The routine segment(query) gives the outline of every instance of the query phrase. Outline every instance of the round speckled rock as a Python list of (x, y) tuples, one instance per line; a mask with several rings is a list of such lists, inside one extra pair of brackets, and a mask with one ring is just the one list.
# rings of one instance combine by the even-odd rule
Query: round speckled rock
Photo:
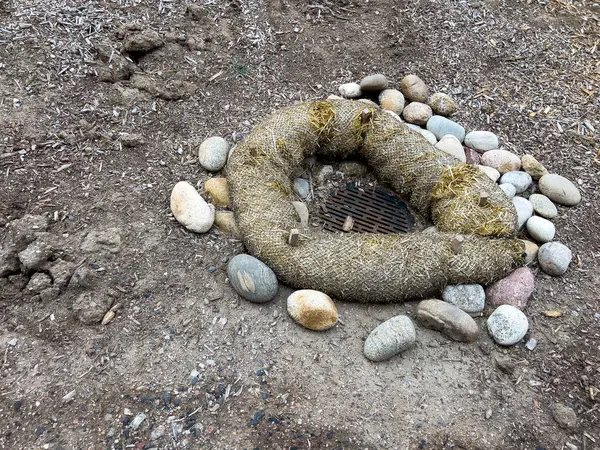
[(403, 109), (402, 115), (405, 120), (410, 123), (421, 125), (425, 125), (432, 116), (433, 112), (429, 106), (423, 103), (417, 102), (411, 102)]
[(384, 89), (379, 95), (378, 99), (382, 109), (386, 110), (391, 111), (399, 115), (403, 112), (405, 105), (405, 100), (403, 94), (399, 91), (395, 89)]
[(533, 272), (527, 267), (520, 267), (506, 277), (498, 281), (487, 287), (485, 291), (488, 304), (494, 307), (506, 304), (522, 309), (525, 307), (535, 288), (535, 278)]
[(500, 184), (508, 183), (514, 186), (517, 194), (524, 192), (533, 182), (531, 177), (528, 173), (521, 171), (511, 171), (504, 174), (500, 179)]
[(494, 150), (499, 148), (499, 142), (498, 138), (494, 133), (487, 131), (470, 131), (465, 137), (464, 142), (466, 146), (478, 151), (483, 152)]
[(562, 276), (567, 270), (572, 258), (572, 251), (566, 246), (559, 242), (550, 242), (542, 245), (538, 252), (538, 262), (541, 269), (546, 273), (552, 276)]
[(215, 206), (207, 203), (191, 184), (183, 181), (177, 183), (172, 191), (170, 199), (170, 206), (173, 214), (177, 221), (190, 231), (201, 233), (207, 232), (213, 225), (215, 217)]
[(483, 165), (495, 168), (497, 170), (502, 174), (512, 171), (518, 171), (521, 167), (521, 160), (517, 155), (505, 150), (491, 150), (485, 152), (482, 156), (481, 160)]
[(491, 314), (487, 321), (487, 325), (488, 331), (492, 338), (500, 345), (509, 346), (516, 344), (524, 337), (528, 330), (529, 326), (528, 320), (524, 313), (514, 306), (508, 305), (501, 305)]
[(215, 136), (207, 139), (202, 142), (199, 148), (198, 156), (201, 166), (208, 171), (214, 172), (222, 169), (226, 163), (229, 151), (229, 145), (226, 140), (221, 137)]
[(516, 194), (516, 187), (511, 184), (505, 183), (507, 184), (500, 184), (499, 188), (500, 187), (509, 199), (512, 199)]
[(467, 313), (480, 313), (484, 308), (486, 298), (484, 288), (478, 284), (465, 284), (461, 285), (449, 285), (442, 291), (442, 299), (447, 302), (456, 306)]
[(378, 326), (370, 333), (365, 342), (364, 347), (364, 354), (367, 359), (376, 362), (387, 360), (400, 353), (405, 351), (414, 345), (416, 341), (416, 333), (414, 325), (410, 318), (404, 315), (398, 315), (384, 322)]
[(400, 84), (400, 88), (402, 92), (407, 99), (412, 102), (426, 102), (429, 95), (429, 90), (424, 82), (418, 76), (414, 75), (407, 75), (401, 80)]
[(570, 181), (564, 177), (556, 174), (549, 174), (541, 177), (539, 181), (539, 188), (541, 192), (554, 202), (567, 206), (573, 206), (578, 204), (581, 200), (581, 195), (577, 187)]
[(437, 139), (441, 139), (444, 136), (450, 134), (454, 135), (462, 143), (465, 136), (465, 129), (460, 125), (442, 116), (434, 115), (428, 120), (426, 128), (435, 135)]
[(457, 109), (457, 105), (455, 101), (448, 95), (444, 93), (439, 92), (431, 95), (427, 102), (428, 104), (436, 115), (446, 116), (450, 116), (454, 114)]
[(228, 264), (227, 271), (229, 281), (238, 294), (247, 300), (257, 303), (264, 303), (269, 301), (274, 298), (278, 290), (278, 282), (275, 273), (266, 265), (258, 259), (246, 254), (240, 254), (231, 259)]
[(551, 219), (557, 216), (558, 212), (556, 207), (550, 199), (544, 195), (540, 194), (531, 194), (528, 200), (532, 203), (535, 213), (547, 219)]
[(455, 157), (461, 161), (461, 162), (466, 163), (466, 155), (463, 147), (459, 140), (453, 135), (444, 135), (435, 145), (436, 148), (445, 152)]
[(533, 207), (531, 203), (527, 199), (520, 197), (514, 197), (512, 200), (514, 206), (517, 212), (518, 220), (518, 229), (522, 228), (533, 214)]
[(553, 223), (548, 220), (538, 216), (534, 216), (529, 218), (526, 224), (529, 235), (537, 241), (544, 243), (551, 241), (555, 235), (555, 227)]
[(362, 91), (360, 85), (356, 83), (348, 83), (342, 84), (339, 88), (339, 92), (342, 97), (353, 99), (358, 98), (362, 95)]
[(388, 85), (388, 80), (384, 75), (380, 74), (373, 74), (375, 75), (370, 75), (363, 78), (360, 83), (360, 88), (364, 91), (381, 91), (387, 89)]
[(416, 313), (416, 320), (424, 327), (438, 331), (457, 341), (464, 342), (472, 342), (478, 339), (479, 333), (479, 329), (476, 323), (472, 317), (464, 311), (452, 304), (436, 299), (422, 300), (418, 306)]
[(290, 316), (299, 324), (311, 330), (318, 331), (326, 330), (333, 327), (337, 323), (338, 317), (338, 312), (331, 298), (327, 295), (321, 292), (314, 290), (299, 290), (292, 293), (287, 300), (287, 309)]

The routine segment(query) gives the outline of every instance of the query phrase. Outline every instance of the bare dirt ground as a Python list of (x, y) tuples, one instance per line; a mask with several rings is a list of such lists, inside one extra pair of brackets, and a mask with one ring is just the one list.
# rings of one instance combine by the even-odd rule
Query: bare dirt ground
[[(120, 0), (81, 2), (70, 0), (0, 1), (0, 226), (31, 213), (50, 217), (49, 238), (56, 241), (54, 256), (80, 266), (80, 289), (123, 305), (109, 325), (86, 326), (74, 317), (71, 287), (46, 301), (27, 293), (27, 276), (7, 278), (0, 285), (0, 448), (203, 448), (600, 449), (600, 303), (599, 299), (600, 217), (599, 177), (600, 7), (596, 1), (317, 0), (310, 2), (275, 0), (206, 0), (189, 9), (183, 1)], [(201, 184), (210, 176), (197, 164), (197, 145), (214, 133), (234, 142), (275, 108), (337, 92), (337, 86), (375, 72), (385, 73), (395, 86), (408, 73), (418, 74), (434, 89), (451, 93), (461, 104), (456, 120), (470, 129), (488, 129), (499, 134), (505, 146), (519, 154), (532, 153), (551, 170), (577, 182), (585, 200), (576, 208), (560, 208), (556, 236), (573, 250), (574, 262), (565, 276), (553, 279), (538, 271), (537, 287), (526, 311), (538, 348), (498, 348), (484, 332), (478, 344), (459, 344), (420, 327), (417, 347), (388, 362), (372, 365), (362, 355), (363, 340), (378, 323), (400, 313), (413, 314), (415, 303), (371, 306), (337, 302), (342, 324), (325, 333), (308, 332), (287, 318), (284, 301), (290, 290), (282, 286), (276, 300), (261, 306), (242, 301), (226, 282), (226, 260), (243, 251), (242, 243), (215, 230), (201, 236), (187, 232), (172, 219), (167, 202), (172, 186), (182, 179)], [(119, 54), (123, 42), (136, 28), (158, 32), (165, 45), (148, 53)], [(575, 409), (578, 424), (569, 429), (559, 427), (551, 412), (557, 402)], [(80, 246), (91, 231), (110, 232), (85, 251)], [(131, 422), (142, 412), (147, 417), (136, 429)], [(561, 311), (560, 318), (546, 317), (547, 310)]]

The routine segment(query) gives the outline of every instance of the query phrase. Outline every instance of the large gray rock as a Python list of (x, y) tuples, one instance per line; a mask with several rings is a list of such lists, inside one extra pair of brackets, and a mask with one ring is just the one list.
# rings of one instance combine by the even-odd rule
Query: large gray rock
[(465, 146), (481, 152), (497, 149), (499, 148), (499, 142), (498, 138), (494, 133), (487, 131), (471, 131), (466, 135), (464, 140)]
[(500, 179), (500, 184), (506, 183), (511, 184), (515, 187), (516, 193), (519, 194), (523, 192), (529, 188), (533, 181), (531, 177), (528, 173), (521, 171), (511, 171), (504, 174)]
[(257, 303), (264, 303), (269, 301), (274, 298), (278, 291), (278, 282), (275, 273), (265, 264), (256, 258), (246, 254), (240, 254), (231, 259), (228, 264), (227, 271), (229, 281), (238, 294), (247, 300)]
[(387, 89), (388, 85), (388, 81), (384, 74), (375, 74), (374, 75), (370, 75), (363, 78), (360, 83), (360, 87), (362, 91), (381, 91)]
[(552, 276), (561, 276), (566, 272), (572, 259), (572, 251), (566, 246), (559, 242), (549, 242), (542, 245), (539, 250), (537, 255), (540, 268), (546, 273)]
[(412, 102), (419, 102), (423, 103), (426, 102), (429, 95), (429, 90), (423, 80), (417, 76), (412, 74), (406, 76), (401, 80), (400, 84), (400, 88), (402, 92), (407, 99)]
[(458, 307), (465, 312), (473, 314), (481, 312), (484, 309), (486, 297), (484, 289), (480, 284), (464, 284), (462, 285), (450, 285), (446, 286), (442, 293), (442, 299), (445, 301)]
[(364, 354), (367, 359), (376, 362), (387, 360), (400, 353), (405, 351), (414, 345), (416, 341), (416, 333), (414, 325), (410, 318), (404, 315), (398, 315), (384, 322), (378, 326), (370, 333), (365, 342), (364, 347)]
[(555, 227), (553, 223), (548, 220), (538, 216), (534, 216), (529, 218), (526, 224), (527, 230), (530, 236), (539, 242), (543, 243), (550, 242), (554, 238), (555, 234)]
[(416, 314), (416, 319), (422, 326), (439, 331), (451, 338), (457, 341), (470, 342), (477, 340), (479, 334), (479, 330), (476, 323), (472, 317), (464, 311), (452, 304), (436, 299), (422, 300), (418, 306)]
[(434, 115), (428, 120), (426, 128), (435, 135), (438, 140), (444, 136), (450, 134), (454, 135), (461, 143), (464, 141), (465, 133), (465, 129), (460, 125), (442, 116)]
[(578, 204), (581, 200), (581, 195), (577, 187), (570, 181), (564, 177), (556, 174), (543, 175), (539, 180), (539, 188), (541, 192), (554, 202), (567, 206), (573, 206)]
[(556, 207), (550, 199), (544, 195), (540, 194), (531, 194), (529, 199), (534, 209), (535, 213), (547, 219), (551, 219), (557, 216), (558, 212)]
[(509, 346), (516, 344), (526, 335), (529, 325), (527, 318), (524, 313), (514, 306), (504, 304), (498, 307), (490, 316), (487, 321), (487, 325), (488, 331), (492, 338), (500, 345)]

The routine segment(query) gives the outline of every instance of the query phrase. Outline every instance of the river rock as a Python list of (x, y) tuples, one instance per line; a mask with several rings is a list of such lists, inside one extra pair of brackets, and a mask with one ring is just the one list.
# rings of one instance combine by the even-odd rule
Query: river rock
[(405, 105), (405, 100), (403, 94), (399, 91), (395, 89), (384, 89), (379, 95), (379, 102), (383, 110), (391, 111), (399, 115), (403, 112)]
[(510, 305), (506, 304), (498, 307), (490, 316), (487, 321), (487, 325), (488, 331), (492, 338), (500, 345), (509, 346), (518, 343), (527, 333), (529, 326), (528, 320), (524, 313), (517, 308)]
[(535, 261), (536, 258), (538, 253), (539, 249), (538, 245), (528, 240), (522, 240), (525, 246), (525, 262), (526, 264), (530, 264)]
[(465, 129), (460, 125), (442, 116), (434, 115), (428, 120), (426, 128), (435, 135), (437, 139), (441, 139), (444, 136), (450, 134), (454, 135), (462, 143), (465, 136)]
[(338, 312), (331, 298), (327, 295), (321, 292), (314, 290), (299, 290), (292, 293), (287, 300), (287, 309), (290, 316), (298, 323), (308, 329), (318, 331), (326, 330), (333, 327), (337, 323), (338, 317)]
[(373, 330), (366, 339), (364, 346), (364, 354), (367, 359), (376, 362), (387, 360), (400, 353), (405, 351), (414, 345), (416, 341), (416, 333), (414, 325), (410, 318), (404, 315), (398, 315), (382, 323)]
[(514, 185), (507, 183), (503, 184), (500, 184), (499, 186), (510, 200), (511, 199), (516, 196), (516, 189)]
[(525, 307), (534, 290), (535, 282), (535, 278), (533, 272), (527, 267), (522, 267), (517, 269), (507, 277), (500, 280), (488, 287), (485, 291), (487, 300), (490, 305), (495, 307), (506, 304), (522, 309)]
[(559, 242), (548, 242), (541, 246), (538, 252), (538, 263), (541, 269), (546, 273), (552, 276), (561, 276), (566, 272), (572, 259), (572, 251), (566, 246)]
[(241, 235), (238, 228), (234, 213), (231, 211), (216, 211), (214, 224), (222, 231), (226, 233), (230, 234), (234, 237), (240, 237)]
[(550, 241), (554, 238), (555, 234), (555, 227), (552, 222), (548, 220), (538, 216), (534, 216), (529, 218), (526, 224), (527, 230), (530, 236), (539, 242), (545, 243)]
[(386, 77), (382, 74), (373, 74), (375, 75), (370, 75), (363, 78), (360, 83), (360, 88), (364, 91), (381, 91), (387, 89), (388, 85), (388, 81)]
[(457, 109), (457, 105), (455, 101), (448, 95), (444, 93), (438, 92), (430, 96), (427, 102), (428, 104), (436, 115), (446, 116), (450, 116), (454, 114)]
[(415, 130), (418, 132), (431, 144), (434, 145), (438, 142), (434, 134), (429, 131), (425, 129)]
[(529, 173), (531, 177), (535, 180), (539, 180), (543, 176), (549, 173), (545, 167), (540, 163), (531, 155), (524, 155), (521, 159), (522, 167), (525, 172)]
[(542, 194), (533, 194), (529, 196), (529, 200), (533, 206), (535, 213), (547, 219), (551, 219), (557, 216), (558, 212), (556, 207), (552, 201), (549, 198)]
[(356, 83), (348, 83), (342, 84), (339, 88), (339, 92), (342, 97), (351, 99), (358, 98), (362, 95), (362, 91), (360, 85)]
[(238, 294), (247, 300), (257, 303), (264, 303), (269, 301), (275, 297), (278, 291), (278, 282), (275, 274), (268, 266), (258, 259), (246, 254), (240, 254), (231, 259), (228, 264), (227, 271), (229, 281)]
[(531, 177), (528, 173), (521, 171), (511, 171), (504, 174), (500, 179), (500, 184), (506, 183), (511, 184), (515, 187), (517, 194), (524, 192), (528, 188), (530, 187), (533, 181)]
[(481, 161), (481, 157), (479, 153), (478, 153), (474, 150), (467, 147), (464, 148), (466, 159), (467, 164), (480, 165)]
[(520, 229), (526, 224), (529, 219), (533, 214), (533, 207), (531, 203), (527, 199), (520, 197), (515, 197), (511, 200), (517, 212), (518, 218), (518, 228)]
[(429, 95), (429, 90), (423, 80), (417, 76), (412, 74), (406, 76), (401, 80), (400, 84), (400, 88), (402, 92), (407, 99), (412, 102), (419, 102), (423, 103), (426, 102)]
[(472, 317), (464, 311), (452, 304), (436, 299), (422, 300), (418, 306), (416, 314), (416, 320), (424, 327), (439, 331), (451, 338), (457, 341), (466, 342), (472, 342), (478, 339), (479, 331), (476, 323)]
[(215, 172), (221, 170), (226, 164), (229, 151), (229, 145), (226, 140), (218, 136), (213, 136), (203, 141), (199, 147), (198, 156), (200, 164), (206, 171)]
[(495, 168), (497, 170), (502, 174), (512, 171), (518, 171), (521, 166), (521, 161), (519, 157), (513, 153), (505, 150), (492, 150), (484, 152), (481, 159), (483, 165)]
[(455, 157), (465, 164), (466, 158), (465, 152), (462, 145), (458, 139), (453, 135), (444, 135), (435, 145), (435, 147)]
[(402, 113), (403, 118), (408, 122), (420, 125), (425, 125), (432, 116), (433, 112), (429, 106), (423, 103), (417, 102), (412, 102), (407, 105), (404, 109)]
[(484, 308), (486, 298), (484, 288), (478, 284), (465, 284), (461, 285), (450, 285), (446, 286), (442, 293), (442, 299), (446, 302), (454, 305), (466, 312), (472, 314), (481, 312)]
[(493, 181), (496, 182), (500, 177), (500, 172), (492, 167), (481, 165), (476, 166), (484, 173)]
[(207, 232), (213, 226), (215, 215), (215, 207), (205, 201), (191, 184), (181, 181), (176, 184), (172, 191), (170, 201), (171, 210), (177, 221), (189, 230), (199, 233)]
[(487, 131), (472, 131), (465, 135), (464, 141), (465, 145), (473, 149), (481, 152), (485, 152), (490, 150), (494, 150), (499, 148), (499, 142), (498, 138), (494, 133)]
[(294, 191), (300, 198), (305, 199), (309, 196), (310, 192), (310, 185), (308, 181), (308, 180), (301, 178), (296, 178), (294, 181), (293, 185), (293, 189)]
[(539, 190), (551, 200), (557, 203), (567, 206), (573, 206), (578, 204), (581, 200), (581, 195), (577, 187), (570, 181), (564, 177), (556, 174), (549, 174), (542, 176), (539, 180)]
[(204, 186), (205, 190), (212, 198), (215, 205), (229, 207), (230, 205), (228, 186), (226, 178), (211, 178), (206, 181)]

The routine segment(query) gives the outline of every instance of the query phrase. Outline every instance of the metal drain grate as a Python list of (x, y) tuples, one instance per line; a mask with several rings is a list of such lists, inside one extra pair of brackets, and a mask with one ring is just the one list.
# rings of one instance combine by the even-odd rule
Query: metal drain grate
[[(362, 189), (357, 187), (356, 183), (349, 183), (326, 200), (319, 210), (318, 215), (324, 222), (324, 229), (330, 231), (344, 231), (344, 224), (349, 225), (353, 221), (351, 231), (366, 233), (405, 233), (411, 230), (413, 223), (413, 219), (405, 203), (385, 189), (380, 187)], [(349, 215), (353, 219), (346, 219)]]

